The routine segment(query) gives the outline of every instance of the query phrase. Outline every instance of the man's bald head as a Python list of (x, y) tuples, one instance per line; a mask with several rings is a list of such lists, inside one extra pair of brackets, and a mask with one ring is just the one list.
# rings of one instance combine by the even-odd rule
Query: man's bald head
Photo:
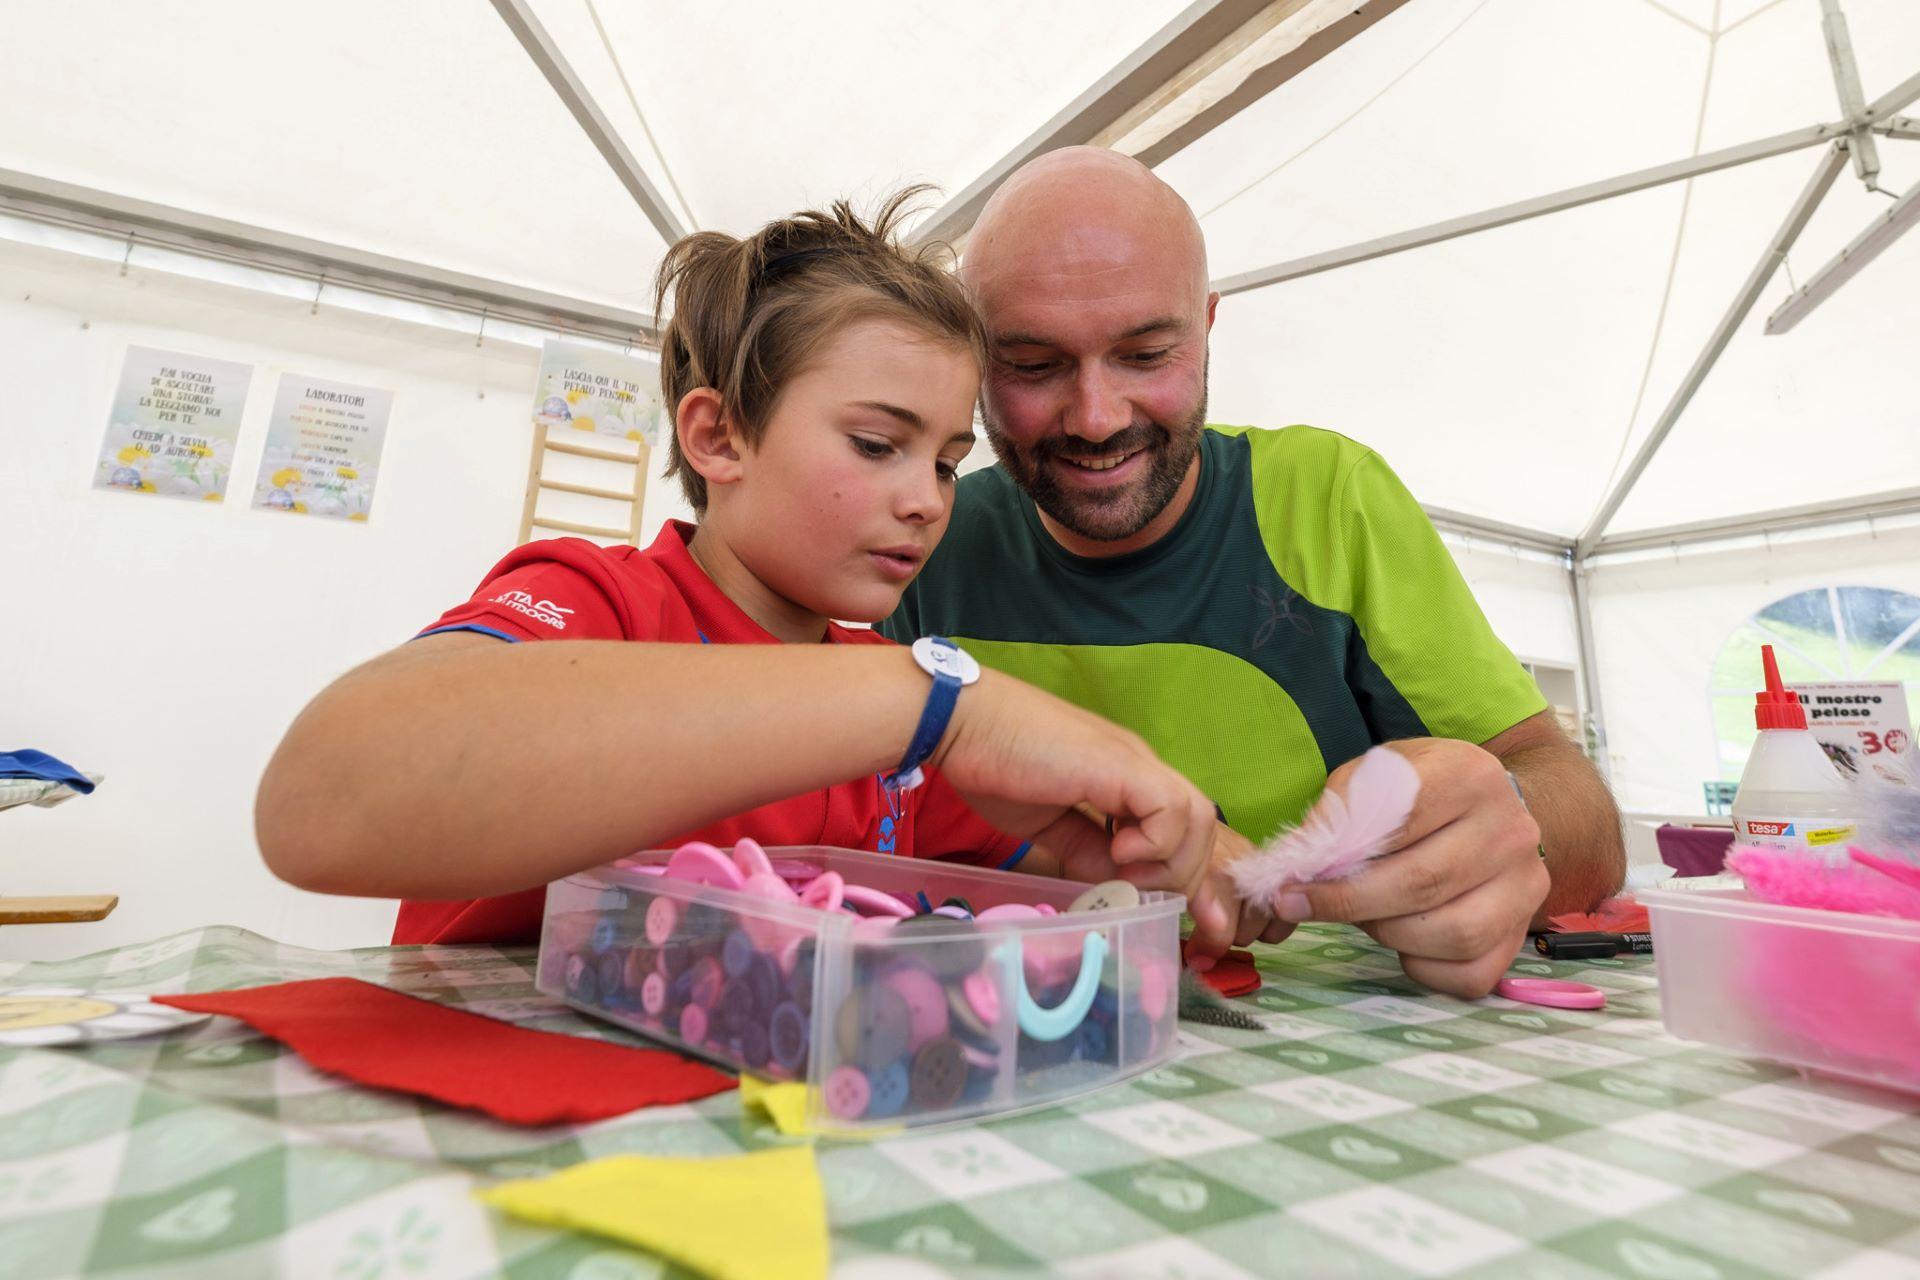
[(1205, 244), (1198, 222), (1184, 199), (1143, 164), (1114, 150), (1078, 145), (1045, 153), (1013, 172), (989, 200), (969, 235), (961, 268), (962, 279), (977, 293), (990, 288), (1001, 271), (1022, 272), (1040, 258), (1054, 268), (1149, 260), (1181, 268), (1191, 280), (1197, 302), (1206, 298), (1208, 283)]
[(1012, 174), (985, 206), (966, 245), (960, 273), (987, 320), (991, 359), (981, 393), (989, 440), (1009, 475), (1035, 500), (1057, 541), (1083, 555), (1112, 555), (1153, 541), (1175, 522), (1194, 491), (1205, 410), (1207, 337), (1217, 297), (1210, 293), (1203, 237), (1190, 208), (1174, 190), (1135, 160), (1103, 149), (1076, 146), (1042, 155)]

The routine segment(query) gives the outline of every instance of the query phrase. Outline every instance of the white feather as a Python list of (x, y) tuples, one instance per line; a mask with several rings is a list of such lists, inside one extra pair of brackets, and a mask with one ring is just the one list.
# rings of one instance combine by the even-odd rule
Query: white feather
[(1328, 789), (1298, 827), (1282, 832), (1261, 848), (1232, 864), (1227, 870), (1243, 900), (1268, 902), (1281, 887), (1346, 875), (1367, 860), (1385, 852), (1389, 841), (1406, 827), (1419, 791), (1419, 774), (1403, 755), (1378, 745), (1367, 752), (1349, 779), (1345, 797)]

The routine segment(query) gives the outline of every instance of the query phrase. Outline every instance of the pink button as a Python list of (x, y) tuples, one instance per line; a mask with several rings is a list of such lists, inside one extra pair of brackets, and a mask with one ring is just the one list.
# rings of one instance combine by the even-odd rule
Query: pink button
[(865, 1074), (852, 1065), (842, 1065), (828, 1075), (822, 1086), (824, 1098), (830, 1113), (843, 1120), (856, 1120), (865, 1114), (871, 1100), (871, 1086)]
[(970, 974), (962, 981), (961, 988), (968, 1005), (988, 1028), (998, 1024), (1002, 1011), (999, 984), (993, 973), (987, 970), (980, 970)]
[(813, 879), (800, 894), (800, 900), (810, 906), (823, 910), (838, 910), (843, 900), (846, 886), (843, 877), (835, 872), (827, 871)]
[(678, 924), (680, 917), (679, 906), (672, 898), (656, 895), (648, 905), (645, 920), (645, 933), (649, 942), (656, 947), (662, 946), (669, 940)]
[(1024, 903), (1004, 903), (987, 908), (976, 915), (977, 923), (990, 923), (1000, 921), (1013, 921), (1039, 918), (1042, 913), (1034, 906)]
[(944, 988), (931, 972), (917, 964), (906, 963), (892, 966), (881, 974), (881, 982), (901, 996), (908, 1008), (912, 1020), (908, 1049), (917, 1049), (926, 1042), (946, 1033), (950, 1021)]
[(843, 890), (843, 900), (866, 915), (905, 918), (915, 914), (914, 909), (892, 895), (864, 885), (846, 884)]
[(1136, 982), (1136, 991), (1142, 1010), (1150, 1021), (1159, 1022), (1167, 1012), (1172, 984), (1164, 968), (1160, 966), (1151, 964), (1140, 967)]
[(641, 987), (641, 1000), (643, 1008), (649, 1015), (659, 1016), (666, 1005), (667, 981), (662, 974), (655, 972), (647, 975)]
[(689, 1045), (696, 1046), (703, 1044), (707, 1038), (709, 1027), (709, 1018), (706, 1010), (698, 1005), (689, 1005), (681, 1010), (678, 1030), (680, 1038)]
[(669, 859), (666, 865), (666, 874), (673, 878), (734, 890), (742, 888), (746, 878), (732, 860), (713, 845), (696, 841), (680, 846)]
[(746, 878), (761, 874), (775, 875), (772, 863), (764, 849), (758, 842), (749, 837), (743, 837), (736, 842), (733, 851), (733, 862)]

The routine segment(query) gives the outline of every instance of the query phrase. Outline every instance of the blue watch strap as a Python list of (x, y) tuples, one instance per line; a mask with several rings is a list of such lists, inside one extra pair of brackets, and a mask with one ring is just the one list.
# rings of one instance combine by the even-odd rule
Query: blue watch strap
[[(925, 782), (920, 766), (936, 749), (948, 727), (962, 684), (960, 677), (944, 672), (934, 672), (932, 687), (909, 745), (896, 770), (885, 779), (885, 785), (896, 791), (911, 790)], [(951, 642), (942, 637), (932, 637), (934, 644), (951, 646)]]

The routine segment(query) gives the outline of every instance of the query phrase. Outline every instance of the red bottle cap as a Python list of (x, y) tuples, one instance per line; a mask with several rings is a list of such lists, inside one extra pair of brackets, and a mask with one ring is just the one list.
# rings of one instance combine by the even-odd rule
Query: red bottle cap
[(1762, 652), (1767, 688), (1756, 693), (1755, 719), (1758, 729), (1807, 729), (1807, 722), (1805, 712), (1795, 693), (1782, 686), (1772, 645), (1762, 645)]

